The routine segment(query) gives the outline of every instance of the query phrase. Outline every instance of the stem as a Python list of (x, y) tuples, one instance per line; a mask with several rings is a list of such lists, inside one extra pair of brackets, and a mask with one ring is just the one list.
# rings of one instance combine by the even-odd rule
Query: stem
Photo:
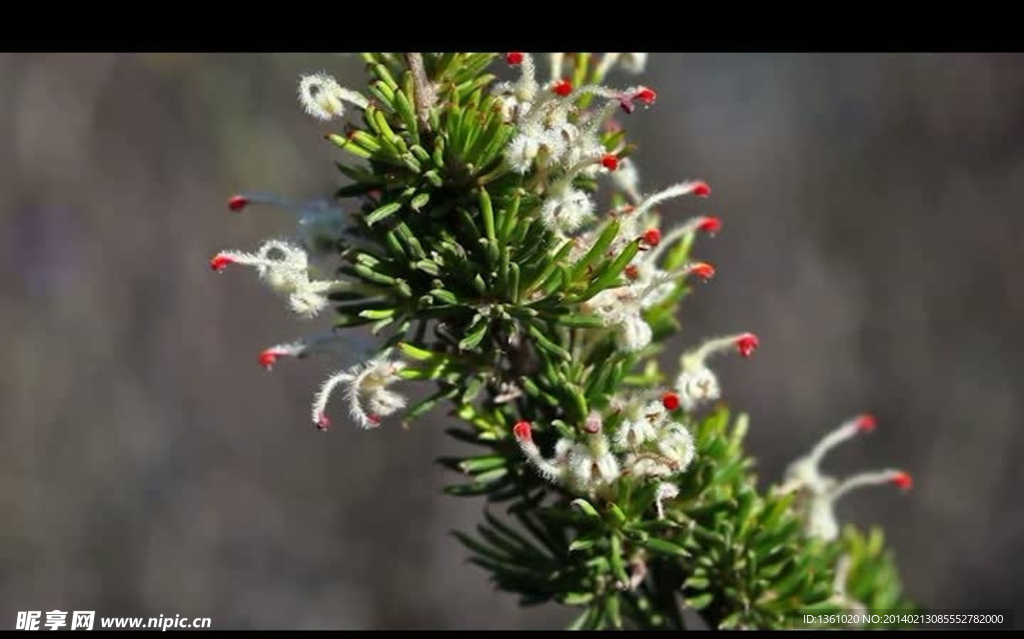
[(412, 74), (415, 95), (412, 96), (420, 126), (425, 131), (430, 131), (429, 110), (436, 100), (436, 88), (428, 79), (421, 53), (406, 53), (406, 59)]

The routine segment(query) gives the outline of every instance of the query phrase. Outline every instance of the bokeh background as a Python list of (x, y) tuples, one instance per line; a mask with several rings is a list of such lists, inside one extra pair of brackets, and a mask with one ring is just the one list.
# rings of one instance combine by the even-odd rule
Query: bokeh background
[[(562, 625), (570, 615), (558, 607), (521, 610), (470, 564), (449, 530), (475, 524), (483, 503), (440, 495), (449, 476), (431, 461), (453, 450), (443, 417), (367, 432), (340, 427), (320, 436), (307, 423), (308, 401), (334, 363), (324, 358), (284, 363), (269, 374), (255, 364), (259, 349), (310, 332), (247, 273), (211, 274), (206, 260), (220, 248), (246, 248), (291, 228), (289, 216), (267, 210), (230, 214), (225, 199), (238, 190), (264, 190), (304, 199), (325, 195), (341, 181), (332, 163), (341, 153), (322, 139), (323, 127), (302, 114), (294, 94), (299, 73), (326, 69), (351, 86), (360, 82), (362, 63), (351, 55), (5, 54), (0, 56), (0, 358), (0, 626), (13, 627), (17, 610), (96, 610), (98, 615), (209, 616), (215, 628), (539, 628)], [(654, 55), (644, 82), (659, 89), (658, 105), (629, 119), (646, 190), (696, 176), (714, 185), (712, 199), (669, 206), (679, 218), (702, 212), (724, 218), (724, 232), (699, 244), (699, 255), (719, 266), (719, 276), (684, 304), (685, 331), (670, 353), (715, 333), (754, 329), (763, 343), (753, 359), (725, 358), (718, 365), (729, 402), (753, 417), (749, 441), (763, 483), (778, 478), (786, 463), (838, 422), (867, 409), (878, 414), (880, 429), (846, 445), (828, 459), (832, 473), (898, 466), (915, 474), (914, 492), (879, 489), (853, 494), (838, 507), (841, 520), (884, 527), (911, 596), (933, 609), (964, 612), (1017, 608), (1024, 528), (1021, 410), (1024, 242), (1024, 59), (1018, 55)], [(358, 332), (349, 344), (354, 357), (370, 345)]]

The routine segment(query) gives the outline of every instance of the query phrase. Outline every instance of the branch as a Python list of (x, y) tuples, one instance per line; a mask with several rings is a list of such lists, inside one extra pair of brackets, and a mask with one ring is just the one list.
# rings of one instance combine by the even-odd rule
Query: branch
[(428, 80), (421, 53), (406, 53), (407, 63), (412, 73), (415, 94), (413, 99), (420, 126), (426, 131), (430, 131), (429, 118), (429, 111), (436, 101), (437, 95), (436, 87)]

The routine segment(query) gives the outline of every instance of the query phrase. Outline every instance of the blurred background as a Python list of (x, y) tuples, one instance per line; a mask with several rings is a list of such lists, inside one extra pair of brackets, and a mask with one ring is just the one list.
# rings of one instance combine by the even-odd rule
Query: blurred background
[[(0, 331), (6, 344), (0, 376), (0, 627), (13, 627), (17, 610), (96, 610), (98, 615), (211, 616), (213, 628), (540, 628), (563, 625), (572, 615), (559, 607), (519, 610), (514, 597), (495, 591), (448, 531), (475, 525), (483, 503), (440, 494), (450, 477), (432, 459), (455, 450), (442, 416), (367, 433), (344, 425), (320, 435), (308, 425), (308, 405), (316, 386), (337, 363), (324, 358), (284, 363), (268, 374), (255, 363), (260, 349), (311, 332), (248, 273), (211, 274), (207, 259), (221, 248), (250, 249), (265, 237), (290, 233), (293, 220), (270, 209), (231, 214), (226, 199), (239, 190), (269, 191), (301, 199), (323, 196), (342, 182), (332, 162), (341, 156), (295, 100), (299, 73), (326, 70), (351, 87), (363, 78), (360, 59), (350, 55), (2, 54), (0, 60)], [(1024, 309), (1024, 77), (1020, 55), (652, 55), (643, 81), (659, 90), (658, 105), (628, 119), (646, 191), (688, 178), (704, 178), (715, 188), (711, 199), (665, 207), (673, 215), (713, 214), (725, 220), (721, 234), (698, 245), (698, 256), (716, 264), (719, 276), (683, 304), (684, 332), (666, 357), (713, 334), (752, 329), (763, 341), (755, 358), (718, 361), (727, 400), (753, 418), (748, 444), (765, 484), (827, 431), (858, 412), (875, 411), (880, 428), (831, 454), (826, 469), (839, 476), (869, 468), (901, 467), (915, 475), (915, 490), (874, 489), (850, 495), (837, 509), (842, 521), (884, 526), (910, 595), (930, 608), (952, 612), (1015, 608), (1024, 534), (1021, 400)], [(352, 353), (369, 348), (364, 333), (352, 333)]]

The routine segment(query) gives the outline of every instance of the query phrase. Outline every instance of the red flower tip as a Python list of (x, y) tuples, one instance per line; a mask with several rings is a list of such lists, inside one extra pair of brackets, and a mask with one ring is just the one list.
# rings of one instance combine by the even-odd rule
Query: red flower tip
[(642, 87), (632, 96), (647, 105), (651, 105), (656, 101), (657, 95), (656, 91), (647, 87)]
[(737, 338), (735, 343), (740, 354), (744, 357), (750, 357), (755, 349), (759, 347), (759, 340), (757, 336), (751, 333), (747, 333)]
[(571, 82), (567, 80), (560, 80), (553, 86), (552, 91), (556, 94), (563, 97), (568, 96), (573, 90), (573, 86)]
[(266, 369), (271, 370), (273, 365), (276, 361), (278, 354), (271, 349), (262, 350), (258, 360), (260, 365)]
[(602, 165), (610, 171), (614, 171), (617, 169), (619, 161), (617, 156), (611, 153), (607, 153), (602, 156), (601, 161)]
[(210, 265), (211, 269), (218, 272), (223, 270), (230, 264), (234, 263), (234, 260), (229, 257), (219, 254), (213, 257), (210, 261)]
[(530, 423), (526, 421), (520, 421), (513, 426), (513, 433), (517, 440), (521, 442), (532, 442), (532, 432)]
[(710, 279), (715, 275), (716, 269), (710, 264), (701, 262), (693, 265), (690, 269), (690, 273), (696, 275), (705, 281)]
[(663, 405), (666, 410), (673, 411), (679, 408), (680, 404), (679, 396), (673, 392), (666, 392), (661, 399)]
[(634, 281), (639, 275), (638, 268), (635, 264), (630, 264), (623, 270), (626, 277)]
[(524, 58), (524, 54), (521, 52), (510, 52), (506, 54), (506, 62), (511, 65), (517, 65), (521, 64)]
[(910, 490), (913, 486), (913, 480), (911, 474), (904, 472), (897, 472), (891, 481), (902, 490)]
[(661, 233), (659, 229), (655, 228), (651, 228), (644, 232), (643, 236), (642, 236), (645, 243), (651, 246), (656, 246), (660, 243), (661, 239)]
[(240, 195), (235, 195), (229, 199), (228, 205), (230, 210), (237, 212), (241, 212), (249, 203), (249, 199), (244, 196)]
[(703, 181), (699, 181), (694, 185), (693, 190), (693, 194), (700, 197), (708, 197), (711, 192), (711, 188), (707, 183)]
[(874, 430), (878, 424), (875, 416), (871, 414), (865, 414), (857, 417), (857, 430), (864, 432), (870, 432)]
[(716, 217), (712, 217), (708, 216), (703, 218), (703, 219), (698, 226), (698, 229), (712, 234), (717, 233), (722, 227), (722, 223), (720, 219)]
[(325, 431), (329, 430), (331, 426), (331, 422), (329, 418), (324, 413), (320, 413), (317, 419), (316, 425), (317, 429), (321, 431)]

